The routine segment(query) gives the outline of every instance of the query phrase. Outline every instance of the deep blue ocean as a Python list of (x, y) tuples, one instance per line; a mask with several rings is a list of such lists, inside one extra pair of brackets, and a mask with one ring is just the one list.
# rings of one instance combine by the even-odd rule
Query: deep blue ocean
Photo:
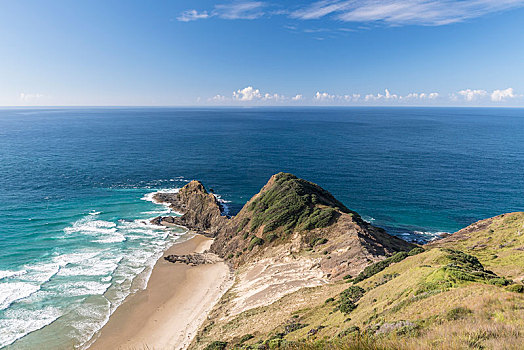
[(218, 109), (126, 108), (50, 109), (0, 109), (0, 346), (10, 349), (71, 348), (87, 342), (128, 294), (145, 286), (152, 265), (165, 249), (179, 238), (183, 230), (168, 230), (148, 225), (147, 219), (169, 211), (149, 200), (153, 191), (178, 189), (191, 179), (198, 179), (221, 196), (233, 214), (277, 172), (286, 171), (319, 184), (368, 221), (408, 240), (428, 241), (441, 232), (453, 232), (478, 220), (503, 213), (524, 210), (524, 109), (406, 108), (256, 108)]

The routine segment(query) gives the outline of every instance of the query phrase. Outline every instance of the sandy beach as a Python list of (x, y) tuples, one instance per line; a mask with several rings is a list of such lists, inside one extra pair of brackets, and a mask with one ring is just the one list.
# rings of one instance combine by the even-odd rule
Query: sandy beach
[[(160, 258), (154, 267), (146, 289), (129, 296), (124, 302), (113, 314), (106, 325), (101, 329), (95, 342), (90, 346), (88, 350), (137, 349), (149, 349), (153, 350), (182, 349), (187, 347), (199, 327), (213, 306), (219, 299), (229, 286), (229, 267), (223, 262), (208, 265), (190, 266), (181, 263), (173, 264)], [(163, 255), (174, 254), (187, 254), (193, 252), (202, 252), (209, 248), (213, 240), (202, 236), (198, 235), (188, 240), (172, 247)]]

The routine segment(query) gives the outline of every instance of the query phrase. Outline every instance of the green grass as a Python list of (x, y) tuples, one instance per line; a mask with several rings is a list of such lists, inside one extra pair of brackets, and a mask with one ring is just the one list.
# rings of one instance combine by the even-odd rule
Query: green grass
[[(349, 289), (347, 282), (353, 281), (349, 275), (343, 281), (295, 292), (270, 305), (247, 311), (222, 324), (207, 341), (218, 339), (230, 342), (227, 349), (449, 349), (521, 349), (524, 330), (524, 286), (521, 279), (524, 274), (524, 213), (503, 215), (466, 231), (468, 236), (465, 240), (414, 248), (408, 253), (399, 253), (368, 267), (354, 279), (355, 283)], [(319, 236), (312, 232), (306, 234), (304, 242), (315, 248), (315, 241)], [(255, 336), (242, 344), (237, 341), (248, 331)], [(388, 333), (377, 331), (389, 327)]]
[(408, 257), (408, 253), (404, 252), (398, 252), (392, 256), (383, 260), (366, 267), (353, 281), (355, 284), (367, 279), (376, 274), (382, 271), (390, 265), (401, 261)]
[(248, 210), (253, 213), (250, 223), (250, 231), (256, 231), (259, 227), (264, 226), (264, 233), (269, 233), (281, 228), (286, 233), (290, 233), (296, 230), (310, 230), (329, 226), (338, 215), (337, 211), (354, 214), (328, 192), (315, 184), (286, 173), (280, 173), (276, 175), (275, 182), (257, 198), (250, 203)]

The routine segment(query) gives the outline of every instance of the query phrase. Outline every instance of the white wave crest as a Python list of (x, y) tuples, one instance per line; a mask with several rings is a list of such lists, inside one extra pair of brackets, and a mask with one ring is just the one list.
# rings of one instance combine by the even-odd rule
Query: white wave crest
[(31, 295), (40, 289), (40, 286), (29, 283), (21, 282), (13, 282), (11, 283), (4, 283), (0, 284), (0, 310), (3, 310), (7, 308), (14, 302), (25, 298)]
[(0, 329), (2, 330), (0, 333), (0, 347), (6, 346), (32, 332), (42, 328), (59, 318), (62, 314), (59, 309), (51, 307), (46, 307), (42, 309), (32, 310), (27, 309), (21, 310), (6, 310), (3, 317), (0, 320)]
[(0, 280), (5, 279), (3, 278), (7, 279), (13, 277), (18, 277), (23, 275), (27, 273), (27, 270), (12, 271), (10, 270), (0, 270)]
[(125, 241), (126, 239), (121, 233), (117, 232), (117, 225), (112, 222), (101, 220), (96, 220), (92, 214), (77, 221), (72, 226), (64, 228), (64, 231), (68, 236), (76, 233), (97, 237), (93, 242), (102, 243), (116, 243)]
[(425, 237), (424, 241), (431, 241), (439, 239), (443, 236), (450, 233), (447, 232), (439, 231), (440, 232), (422, 231), (414, 231), (415, 234)]
[(96, 295), (100, 295), (104, 294), (111, 285), (110, 283), (104, 283), (93, 281), (81, 281), (77, 282), (66, 283), (61, 285), (61, 294), (69, 296), (79, 296)]
[(173, 188), (171, 189), (161, 189), (154, 192), (151, 192), (144, 195), (141, 199), (142, 200), (148, 201), (152, 202), (156, 204), (160, 204), (165, 205), (165, 203), (163, 203), (159, 202), (154, 199), (154, 195), (160, 193), (178, 193), (180, 190), (180, 188)]

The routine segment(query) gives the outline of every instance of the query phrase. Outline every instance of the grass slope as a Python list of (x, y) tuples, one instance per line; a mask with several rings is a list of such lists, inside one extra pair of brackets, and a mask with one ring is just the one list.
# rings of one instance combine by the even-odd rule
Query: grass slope
[(443, 240), (435, 242), (431, 246), (457, 249), (476, 256), (483, 265), (498, 274), (517, 281), (522, 281), (524, 278), (524, 212), (517, 212), (502, 215), (492, 218), (480, 221), (458, 232)]
[(272, 305), (252, 310), (239, 315), (232, 320), (208, 325), (206, 333), (200, 334), (201, 340), (212, 339), (227, 342), (226, 349), (328, 349), (421, 349), (459, 349), (468, 348), (477, 349), (492, 348), (521, 349), (524, 332), (524, 294), (509, 291), (511, 286), (519, 286), (503, 276), (498, 276), (484, 267), (477, 258), (459, 251), (436, 247), (427, 251), (394, 262), (355, 284), (341, 282), (320, 287), (301, 290), (285, 297)]

